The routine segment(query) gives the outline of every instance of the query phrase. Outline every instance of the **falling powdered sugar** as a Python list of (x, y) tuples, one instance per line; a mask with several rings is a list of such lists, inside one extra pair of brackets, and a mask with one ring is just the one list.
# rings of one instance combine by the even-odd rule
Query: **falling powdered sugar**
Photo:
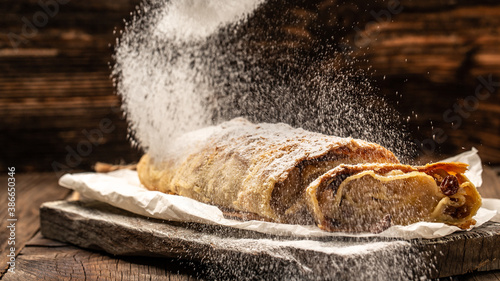
[(152, 1), (141, 6), (133, 17), (132, 21), (126, 25), (125, 31), (117, 44), (113, 74), (117, 89), (122, 98), (129, 125), (129, 131), (138, 145), (158, 157), (168, 146), (172, 138), (195, 129), (211, 124), (211, 108), (206, 106), (206, 102), (213, 94), (202, 60), (207, 53), (204, 41), (221, 26), (229, 22), (240, 21), (260, 1), (246, 1), (243, 5), (230, 1)]
[[(281, 7), (289, 7), (286, 1), (253, 0), (249, 1), (210, 0), (204, 1), (186, 0), (150, 0), (144, 2), (136, 11), (117, 43), (114, 58), (113, 78), (129, 124), (129, 132), (133, 142), (155, 158), (162, 159), (173, 151), (181, 151), (184, 144), (179, 137), (183, 134), (241, 116), (253, 122), (284, 123), (311, 131), (335, 136), (357, 138), (378, 143), (388, 148), (403, 160), (412, 155), (412, 150), (397, 114), (384, 100), (375, 96), (373, 87), (361, 71), (338, 68), (338, 60), (321, 60), (322, 55), (335, 53), (335, 48), (326, 48), (313, 58), (309, 56), (310, 50), (284, 36), (282, 31), (295, 21)], [(336, 251), (347, 255), (362, 248), (369, 253), (372, 246), (384, 250), (384, 260), (374, 257), (363, 261), (350, 258), (342, 262), (331, 260), (332, 272), (314, 272), (314, 259), (305, 259), (313, 267), (310, 279), (335, 278), (335, 270), (352, 269), (353, 276), (363, 279), (378, 279), (388, 272), (401, 279), (415, 278), (407, 268), (420, 263), (418, 254), (408, 252), (414, 251), (409, 243), (402, 242), (394, 249), (384, 243), (368, 243), (354, 247), (338, 247)], [(284, 242), (269, 240), (274, 245), (269, 252), (278, 251)], [(227, 256), (228, 266), (224, 269), (230, 271), (233, 258)], [(194, 133), (211, 135), (210, 128)], [(321, 246), (319, 242), (309, 241), (303, 244)]]
[(129, 132), (134, 143), (156, 158), (163, 158), (173, 140), (185, 133), (210, 125), (215, 125), (236, 117), (244, 117), (255, 123), (264, 122), (274, 123), (281, 122), (308, 130), (341, 137), (351, 137), (379, 143), (392, 151), (404, 161), (414, 152), (397, 114), (384, 100), (374, 95), (374, 89), (362, 71), (338, 67), (339, 60), (320, 59), (328, 55), (335, 57), (335, 48), (326, 49), (312, 58), (307, 47), (299, 46), (286, 37), (287, 26), (295, 22), (286, 9), (291, 9), (287, 1), (246, 1), (242, 3), (231, 1), (172, 1), (156, 0), (143, 3), (126, 27), (116, 47), (113, 77), (129, 123)]

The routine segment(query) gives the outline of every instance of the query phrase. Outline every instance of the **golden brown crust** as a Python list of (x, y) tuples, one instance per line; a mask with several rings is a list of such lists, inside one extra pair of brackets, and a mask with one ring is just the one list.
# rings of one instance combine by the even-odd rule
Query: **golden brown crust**
[[(144, 155), (137, 167), (140, 180), (148, 189), (177, 194), (195, 199), (199, 201), (238, 211), (253, 213), (265, 218), (280, 222), (303, 222), (311, 219), (304, 216), (304, 209), (292, 205), (303, 197), (307, 183), (302, 182), (301, 174), (308, 166), (321, 167), (317, 173), (321, 174), (342, 163), (366, 163), (371, 162), (400, 163), (392, 152), (376, 144), (349, 138), (340, 138), (293, 128), (284, 124), (253, 124), (243, 119), (239, 118), (214, 127), (187, 134), (174, 143), (169, 157), (157, 162), (148, 155)], [(291, 179), (294, 172), (299, 174), (296, 180)], [(288, 206), (283, 208), (275, 206)]]
[[(369, 231), (372, 225), (378, 224), (385, 216), (389, 216), (394, 224), (408, 224), (419, 221), (442, 222), (464, 228), (468, 228), (476, 222), (472, 218), (480, 207), (481, 199), (475, 187), (463, 174), (468, 166), (463, 163), (436, 163), (423, 166), (413, 166), (397, 164), (376, 164), (340, 165), (321, 176), (308, 186), (307, 191), (308, 205), (320, 228), (330, 231)], [(456, 186), (453, 192), (445, 194), (446, 188), (441, 177), (442, 173), (456, 179)]]
[[(146, 188), (188, 197), (221, 207), (226, 215), (243, 219), (254, 219), (303, 224), (316, 222), (321, 228), (330, 231), (380, 231), (391, 223), (406, 224), (419, 220), (440, 221), (466, 228), (474, 222), (472, 218), (480, 204), (480, 198), (475, 188), (463, 174), (468, 166), (461, 163), (438, 163), (421, 166), (402, 165), (390, 151), (376, 144), (354, 139), (334, 137), (292, 128), (284, 124), (253, 124), (240, 118), (219, 125), (186, 134), (173, 143), (167, 157), (157, 161), (147, 154), (142, 157), (137, 167), (140, 180)], [(338, 200), (333, 189), (329, 189), (330, 195), (324, 192), (332, 181), (340, 178), (338, 186), (350, 176), (349, 181), (369, 180), (375, 187), (381, 182), (390, 182), (386, 176), (391, 173), (396, 173), (396, 178), (401, 181), (409, 180), (413, 186), (423, 186), (427, 193), (421, 196), (415, 191), (407, 195), (398, 194), (398, 204), (405, 204), (419, 211), (376, 214), (377, 206), (371, 206), (372, 211), (361, 203), (356, 211), (337, 207)], [(433, 177), (444, 177), (448, 175), (455, 175), (462, 191), (459, 195), (447, 196), (440, 193)], [(334, 213), (337, 209), (342, 211), (341, 216), (346, 216), (350, 213), (362, 214), (368, 218), (361, 227), (352, 227), (353, 219), (332, 221), (325, 213)], [(394, 193), (400, 193), (402, 189), (392, 186)], [(466, 207), (457, 206), (463, 201), (467, 201)], [(440, 206), (428, 205), (435, 201), (439, 202)], [(449, 219), (454, 216), (461, 217), (457, 220)], [(349, 186), (345, 190), (357, 190)], [(409, 202), (416, 197), (418, 202)]]

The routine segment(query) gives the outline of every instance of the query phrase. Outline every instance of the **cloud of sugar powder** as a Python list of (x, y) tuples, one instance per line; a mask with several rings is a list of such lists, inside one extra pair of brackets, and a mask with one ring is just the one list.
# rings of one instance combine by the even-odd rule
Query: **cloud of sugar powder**
[(171, 141), (183, 133), (218, 123), (241, 115), (255, 122), (284, 122), (293, 126), (338, 136), (359, 138), (379, 143), (387, 147), (403, 158), (409, 155), (407, 136), (403, 131), (397, 115), (386, 102), (373, 94), (374, 90), (362, 72), (349, 69), (337, 69), (334, 61), (327, 63), (307, 59), (300, 48), (290, 48), (285, 43), (287, 38), (276, 38), (281, 13), (279, 1), (251, 0), (243, 3), (232, 1), (158, 0), (143, 3), (128, 24), (117, 45), (113, 73), (118, 93), (122, 98), (133, 142), (155, 157), (162, 157), (171, 145)]

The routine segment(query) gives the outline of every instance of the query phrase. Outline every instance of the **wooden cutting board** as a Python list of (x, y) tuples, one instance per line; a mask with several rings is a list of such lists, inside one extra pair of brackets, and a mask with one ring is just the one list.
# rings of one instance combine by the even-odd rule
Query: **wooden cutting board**
[(126, 255), (176, 257), (181, 259), (200, 261), (210, 266), (214, 278), (221, 279), (231, 278), (244, 279), (253, 279), (258, 276), (264, 279), (355, 280), (378, 280), (383, 279), (398, 280), (418, 279), (422, 276), (433, 278), (462, 274), (476, 270), (483, 271), (500, 269), (500, 223), (488, 223), (471, 231), (455, 233), (440, 239), (416, 239), (412, 240), (371, 238), (334, 238), (308, 239), (267, 235), (254, 232), (216, 226), (210, 226), (192, 223), (179, 223), (146, 218), (96, 201), (58, 201), (43, 204), (40, 209), (41, 231), (45, 237), (74, 244), (84, 248), (103, 250), (111, 254)]

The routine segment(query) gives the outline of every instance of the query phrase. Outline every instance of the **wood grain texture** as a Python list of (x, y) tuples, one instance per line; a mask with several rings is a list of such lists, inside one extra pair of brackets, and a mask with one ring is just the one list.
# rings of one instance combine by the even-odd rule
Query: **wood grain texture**
[[(24, 246), (39, 230), (40, 225), (39, 216), (39, 206), (44, 202), (56, 199), (64, 199), (70, 192), (70, 191), (57, 185), (58, 178), (52, 173), (34, 173), (32, 174), (16, 174), (16, 216), (17, 220), (16, 225), (15, 242), (16, 254), (20, 252)], [(5, 205), (0, 209), (0, 247), (1, 251), (0, 258), (0, 270), (3, 274), (7, 269), (8, 253), (8, 239), (10, 232), (7, 228), (8, 223), (7, 201), (7, 178), (6, 174), (0, 176), (0, 182), (6, 188), (0, 188), (0, 202), (4, 202)]]
[[(377, 80), (382, 93), (388, 100), (400, 101), (395, 108), (411, 117), (410, 126), (417, 140), (432, 139), (434, 129), (440, 128), (447, 137), (442, 144), (435, 143), (437, 151), (447, 154), (452, 154), (472, 146), (477, 146), (485, 163), (497, 163), (500, 158), (499, 118), (500, 114), (500, 90), (498, 86), (490, 87), (488, 92), (483, 81), (500, 81), (500, 72), (498, 66), (500, 55), (498, 47), (500, 24), (500, 6), (486, 2), (474, 4), (466, 1), (425, 10), (409, 8), (394, 16), (394, 22), (375, 25), (365, 30), (368, 36), (374, 36), (375, 40), (370, 42), (368, 51), (364, 48), (357, 48), (355, 56), (360, 57), (360, 68), (372, 67), (376, 72), (373, 77)], [(478, 101), (477, 87), (485, 98)], [(410, 1), (402, 1), (402, 6), (406, 8)], [(455, 120), (453, 124), (449, 121), (452, 115)], [(460, 115), (457, 108), (462, 108)]]
[(157, 280), (177, 280), (181, 281), (196, 280), (204, 280), (198, 277), (195, 269), (201, 271), (202, 265), (170, 259), (163, 259), (138, 257), (114, 257), (101, 252), (89, 251), (64, 244), (61, 246), (27, 246), (18, 257), (18, 270), (14, 273), (7, 273), (1, 280), (13, 280), (17, 281), (24, 280), (120, 280), (124, 281)]
[(499, 169), (493, 169), (489, 167), (485, 166), (484, 168), (483, 166), (483, 182), (482, 186), (478, 188), (478, 190), (481, 196), (487, 198), (500, 198), (500, 174), (498, 170)]
[[(19, 265), (18, 271), (15, 275), (8, 272), (2, 280), (59, 280), (63, 278), (75, 280), (170, 280), (181, 281), (214, 279), (214, 270), (206, 265), (174, 259), (158, 258), (113, 256), (100, 252), (85, 250), (59, 242), (36, 235), (18, 257)], [(453, 280), (500, 281), (500, 271), (492, 271), (490, 272), (478, 272), (454, 277)]]
[[(58, 12), (43, 26), (36, 29), (32, 36), (24, 36), (28, 39), (14, 48), (8, 34), (23, 35), (23, 18), (32, 21), (35, 14), (43, 11), (37, 1), (26, 0), (8, 4), (1, 4), (0, 15), (2, 23), (0, 42), (0, 69), (4, 75), (0, 79), (0, 87), (2, 91), (0, 98), (0, 145), (10, 147), (10, 149), (0, 151), (0, 169), (14, 165), (20, 170), (29, 171), (53, 170), (52, 164), (56, 162), (66, 166), (66, 170), (89, 169), (93, 163), (101, 160), (116, 164), (121, 161), (130, 162), (137, 160), (139, 155), (137, 151), (131, 148), (126, 136), (126, 123), (119, 108), (119, 98), (115, 95), (108, 65), (110, 61), (116, 36), (112, 30), (123, 28), (123, 21), (140, 1), (91, 1), (84, 3), (72, 1), (58, 7)], [(68, 149), (77, 150), (80, 142), (88, 140), (82, 130), (92, 131), (99, 128), (99, 122), (104, 119), (110, 119), (114, 127), (111, 132), (103, 134), (90, 153), (81, 154), (81, 161), (75, 162), (67, 161)]]
[[(25, 246), (17, 256), (18, 263), (16, 273), (2, 273), (2, 280), (54, 280), (64, 279), (85, 280), (85, 274), (88, 280), (109, 280), (108, 276), (116, 277), (115, 280), (172, 280), (237, 279), (231, 272), (225, 272), (223, 267), (218, 267), (205, 263), (201, 264), (180, 259), (115, 256), (102, 252), (85, 250), (57, 241), (44, 238), (38, 232), (33, 238), (24, 244)], [(36, 199), (43, 193), (53, 194), (44, 201), (60, 198), (50, 190), (56, 189), (65, 191), (54, 186), (56, 178), (52, 178), (52, 173), (44, 174), (18, 174), (18, 185), (21, 180), (26, 184), (36, 184), (29, 193), (23, 192), (17, 195), (22, 194), (25, 199), (18, 198), (16, 199), (25, 202), (34, 195)], [(499, 191), (499, 187), (487, 183), (498, 181), (499, 168), (492, 169), (488, 168), (484, 174), (484, 184), (479, 190), (483, 196), (493, 197)], [(475, 271), (466, 275), (454, 276), (452, 280), (470, 280), (487, 281), (494, 280), (498, 281), (500, 274), (499, 270), (485, 272)], [(23, 226), (21, 231), (32, 231), (31, 223), (38, 225), (38, 211), (31, 209), (35, 206), (28, 200), (29, 204), (19, 204), (18, 212), (26, 215), (25, 220), (28, 225)], [(0, 230), (0, 237), (5, 237), (8, 230), (2, 226)], [(36, 182), (39, 177), (53, 180), (44, 180)], [(493, 247), (497, 245), (486, 244), (482, 247)], [(5, 203), (5, 193), (0, 193), (2, 197)], [(276, 268), (275, 272), (280, 272), (280, 268)], [(5, 250), (0, 255), (5, 256)], [(448, 259), (447, 263), (454, 262)], [(438, 257), (442, 257), (440, 253)]]
[(497, 271), (493, 272), (486, 272), (471, 274), (469, 274), (462, 276), (455, 277), (454, 279), (460, 281), (500, 281), (500, 271)]
[[(41, 231), (45, 237), (71, 243), (85, 248), (102, 249), (110, 254), (179, 257), (184, 259), (213, 264), (236, 276), (253, 276), (258, 273), (267, 275), (267, 279), (277, 278), (273, 273), (276, 268), (281, 268), (283, 272), (280, 278), (298, 277), (309, 280), (342, 279), (379, 279), (394, 278), (404, 280), (424, 275), (431, 278), (446, 277), (470, 272), (500, 269), (500, 249), (494, 246), (500, 244), (500, 223), (488, 223), (481, 227), (468, 232), (455, 233), (440, 239), (401, 240), (397, 239), (355, 239), (342, 237), (315, 240), (264, 235), (248, 231), (241, 231), (223, 227), (212, 227), (193, 224), (181, 224), (145, 218), (128, 213), (102, 203), (93, 201), (58, 201), (44, 204), (41, 209)], [(369, 251), (361, 250), (369, 248), (373, 249)]]
[(431, 263), (432, 270), (431, 277), (445, 277), (457, 275), (457, 271), (461, 274), (469, 273), (475, 271), (488, 271), (500, 269), (500, 260), (499, 258), (500, 252), (496, 246), (500, 243), (500, 223), (495, 223), (495, 226), (487, 225), (484, 227), (480, 227), (471, 231), (453, 235), (449, 235), (440, 239), (424, 240), (421, 248), (423, 253), (427, 255)]
[[(380, 89), (379, 94), (387, 99), (401, 114), (402, 118), (410, 117), (408, 126), (415, 139), (421, 142), (427, 140), (432, 141), (436, 129), (441, 129), (438, 135), (439, 140), (420, 149), (422, 154), (431, 153), (455, 154), (465, 148), (476, 146), (485, 162), (498, 163), (500, 159), (499, 117), (500, 113), (500, 67), (499, 33), (500, 27), (500, 6), (498, 2), (488, 1), (432, 1), (418, 1), (404, 0), (391, 2), (387, 1), (322, 1), (320, 5), (301, 6), (301, 9), (310, 13), (295, 13), (296, 26), (302, 30), (301, 35), (289, 41), (308, 41), (296, 48), (305, 48), (321, 50), (320, 46), (326, 43), (336, 46), (342, 51), (352, 51), (344, 54), (345, 64), (337, 57), (325, 56), (325, 67), (351, 67), (364, 70), (368, 76), (375, 80), (374, 85)], [(323, 10), (328, 12), (325, 17), (313, 16), (313, 20), (305, 20), (304, 15), (321, 15)], [(484, 99), (474, 100), (478, 86)], [(317, 26), (323, 27), (319, 32)], [(328, 38), (324, 34), (333, 35)], [(454, 123), (450, 120), (453, 115)]]
[[(500, 97), (498, 87), (473, 110), (464, 112), (467, 116), (456, 130), (442, 115), (456, 105), (465, 107), (466, 98), (475, 94), (476, 87), (480, 85), (479, 76), (497, 83), (500, 79), (500, 19), (500, 3), (491, 0), (441, 1), (400, 1), (402, 12), (391, 15), (390, 21), (372, 15), (388, 9), (388, 1), (380, 0), (362, 1), (296, 0), (279, 3), (286, 11), (270, 15), (286, 19), (282, 26), (272, 26), (279, 31), (279, 46), (292, 51), (282, 53), (290, 56), (299, 53), (313, 60), (323, 60), (326, 66), (332, 60), (340, 61), (334, 51), (352, 50), (352, 54), (344, 54), (347, 59), (346, 65), (336, 63), (337, 67), (350, 67), (364, 70), (380, 90), (375, 92), (387, 99), (401, 114), (402, 118), (410, 117), (409, 128), (415, 139), (422, 141), (433, 138), (432, 128), (441, 128), (447, 137), (443, 143), (436, 145), (434, 153), (454, 154), (475, 145), (486, 163), (500, 163)], [(99, 145), (76, 166), (88, 170), (97, 160), (116, 164), (121, 161), (130, 162), (139, 159), (139, 153), (130, 147), (126, 135), (126, 123), (119, 111), (119, 100), (115, 95), (108, 64), (112, 59), (113, 46), (123, 24), (140, 0), (71, 1), (59, 7), (59, 12), (15, 49), (7, 34), (22, 35), (23, 17), (29, 20), (42, 9), (36, 0), (22, 0), (0, 3), (0, 90), (0, 146), (9, 148), (0, 151), (0, 170), (12, 164), (25, 171), (52, 170), (53, 161), (65, 164), (67, 153), (66, 146), (75, 149), (80, 141), (85, 140), (82, 130), (95, 129), (102, 118), (110, 118), (117, 129), (103, 137)], [(357, 44), (355, 38), (361, 34), (370, 39), (368, 44)], [(333, 51), (318, 56), (317, 50), (324, 50), (324, 46), (332, 46)], [(304, 52), (293, 52), (300, 47)]]

